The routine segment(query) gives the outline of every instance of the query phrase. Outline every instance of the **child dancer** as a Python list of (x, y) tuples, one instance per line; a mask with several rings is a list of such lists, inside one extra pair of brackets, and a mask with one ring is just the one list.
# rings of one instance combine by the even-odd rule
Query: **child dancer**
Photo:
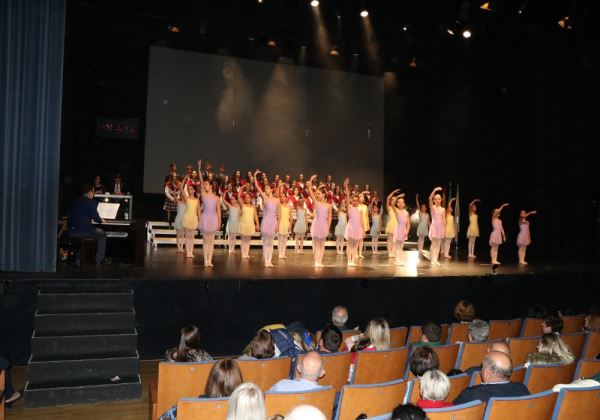
[(417, 229), (418, 245), (418, 252), (421, 256), (424, 247), (425, 239), (429, 234), (430, 224), (430, 217), (427, 211), (427, 204), (419, 204), (419, 196), (420, 195), (416, 194), (416, 204), (419, 211), (419, 221)]
[(347, 221), (346, 205), (345, 200), (340, 202), (338, 210), (337, 215), (338, 220), (335, 228), (336, 246), (337, 254), (344, 255), (344, 238)]
[(173, 223), (173, 225), (176, 231), (176, 235), (177, 252), (184, 252), (184, 245), (185, 241), (184, 236), (183, 219), (186, 207), (186, 204), (183, 195), (182, 188), (183, 184), (178, 182), (177, 189), (175, 194), (175, 198), (177, 203), (177, 214)]
[(524, 265), (529, 264), (525, 261), (526, 249), (531, 243), (530, 229), (529, 222), (527, 219), (528, 216), (537, 214), (537, 211), (533, 211), (527, 212), (521, 209), (519, 217), (519, 225), (520, 229), (519, 233), (517, 237), (517, 245), (519, 248), (518, 252), (519, 264)]
[(164, 192), (165, 198), (163, 206), (164, 211), (165, 209), (167, 222), (169, 223), (169, 227), (171, 227), (175, 216), (177, 211), (177, 198), (176, 198), (178, 187), (178, 180), (176, 174), (171, 174), (168, 181), (165, 184)]
[(240, 209), (240, 216), (239, 229), (241, 237), (241, 245), (242, 259), (250, 259), (249, 251), (251, 238), (254, 233), (259, 230), (259, 222), (257, 213), (253, 203), (253, 199), (250, 193), (245, 191), (249, 188), (247, 183), (238, 191), (238, 200), (241, 204)]
[(184, 232), (185, 241), (186, 257), (190, 258), (194, 257), (193, 253), (195, 233), (200, 221), (200, 210), (199, 201), (195, 196), (196, 192), (194, 184), (186, 184), (186, 179), (184, 179), (183, 186), (183, 196), (185, 203), (185, 211), (183, 216), (182, 225)]
[(317, 180), (317, 175), (312, 175), (307, 183), (307, 189), (313, 203), (313, 207), (315, 211), (315, 216), (311, 228), (311, 234), (313, 246), (313, 252), (315, 267), (323, 267), (322, 260), (324, 255), (326, 238), (329, 232), (332, 216), (332, 210), (331, 205), (325, 200), (325, 196), (323, 190), (324, 186), (320, 186), (316, 188), (316, 193), (313, 189), (314, 182)]
[(359, 245), (364, 235), (365, 229), (364, 219), (359, 209), (359, 205), (360, 203), (358, 195), (354, 194), (351, 198), (349, 188), (349, 180), (345, 179), (344, 186), (346, 205), (348, 213), (348, 222), (346, 227), (345, 236), (348, 242), (347, 250), (348, 264), (349, 267), (357, 267), (356, 260), (358, 256)]
[(296, 201), (296, 219), (293, 230), (295, 235), (295, 244), (296, 242), (295, 252), (299, 254), (304, 254), (303, 250), (304, 240), (307, 228), (307, 212), (304, 205), (304, 198), (301, 196), (299, 196)]
[(447, 259), (451, 259), (450, 253), (449, 255), (452, 239), (456, 237), (455, 221), (453, 213), (453, 202), (457, 199), (453, 198), (449, 201), (446, 210), (446, 217), (445, 234), (443, 246), (443, 257)]
[(500, 217), (501, 212), (503, 208), (509, 205), (507, 202), (498, 208), (494, 209), (492, 215), (492, 226), (493, 230), (490, 236), (489, 244), (491, 248), (490, 250), (491, 262), (492, 265), (501, 263), (498, 260), (498, 249), (501, 244), (506, 241), (505, 233), (503, 227)]
[(235, 253), (235, 248), (237, 236), (240, 232), (240, 205), (236, 195), (232, 195), (230, 198), (231, 203), (223, 199), (223, 196), (221, 196), (221, 202), (227, 207), (228, 211), (228, 218), (226, 228), (228, 239), (228, 252), (231, 254)]
[(268, 183), (263, 186), (263, 182), (258, 182), (257, 175), (261, 172), (257, 169), (254, 174), (255, 184), (263, 202), (264, 209), (263, 216), (260, 227), (263, 245), (264, 268), (271, 268), (275, 266), (272, 263), (272, 259), (274, 240), (277, 227), (277, 215), (279, 212), (279, 202), (273, 195), (272, 188)]
[(365, 203), (365, 192), (359, 194), (359, 210), (361, 213), (362, 220), (362, 224), (364, 228), (363, 235), (359, 241), (358, 256), (360, 258), (364, 258), (363, 253), (363, 248), (364, 234), (369, 231), (369, 211), (368, 207)]
[(280, 185), (278, 194), (280, 202), (278, 224), (278, 251), (280, 259), (287, 259), (286, 252), (288, 235), (290, 234), (291, 226), (291, 209), (288, 202), (288, 198), (284, 190), (284, 186)]
[(203, 245), (204, 267), (213, 267), (212, 260), (214, 249), (215, 233), (220, 229), (221, 223), (221, 209), (219, 197), (213, 192), (214, 184), (208, 180), (204, 180), (201, 169), (201, 159), (198, 162), (198, 171), (202, 187), (201, 193), (202, 201), (201, 228)]
[(391, 192), (387, 197), (386, 201), (387, 219), (385, 232), (387, 237), (387, 250), (388, 258), (393, 258), (395, 254), (394, 251), (394, 235), (396, 227), (397, 221), (396, 215), (392, 203), (392, 199), (396, 193), (400, 191), (398, 189)]
[(438, 191), (442, 191), (442, 187), (436, 187), (431, 193), (429, 197), (429, 204), (431, 212), (432, 221), (429, 228), (429, 237), (431, 241), (430, 252), (431, 265), (439, 266), (440, 264), (438, 260), (441, 246), (441, 243), (445, 236), (445, 224), (446, 220), (445, 215), (445, 211), (441, 204), (442, 198), (440, 194), (437, 194)]
[(403, 266), (403, 247), (404, 243), (407, 239), (410, 228), (410, 217), (408, 211), (406, 210), (406, 206), (404, 198), (404, 194), (402, 194), (392, 199), (392, 204), (395, 214), (397, 220), (396, 227), (394, 234), (395, 264), (397, 266)]
[(481, 201), (478, 199), (474, 199), (469, 205), (469, 225), (467, 230), (468, 246), (468, 258), (476, 258), (474, 253), (475, 247), (475, 243), (480, 234), (478, 223), (478, 218), (476, 202), (477, 203)]
[(379, 211), (379, 206), (374, 201), (371, 205), (371, 217), (372, 221), (370, 232), (372, 244), (372, 252), (375, 256), (379, 254), (378, 249), (378, 241), (380, 233), (381, 219), (381, 215)]

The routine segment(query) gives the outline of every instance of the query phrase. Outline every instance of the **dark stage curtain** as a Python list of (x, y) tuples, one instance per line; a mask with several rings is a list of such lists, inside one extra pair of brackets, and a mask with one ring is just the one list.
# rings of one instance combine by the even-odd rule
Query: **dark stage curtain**
[(65, 22), (65, 0), (0, 0), (0, 128), (2, 177), (0, 181), (0, 270), (11, 271), (54, 271), (56, 267), (56, 231), (57, 213), (63, 57)]

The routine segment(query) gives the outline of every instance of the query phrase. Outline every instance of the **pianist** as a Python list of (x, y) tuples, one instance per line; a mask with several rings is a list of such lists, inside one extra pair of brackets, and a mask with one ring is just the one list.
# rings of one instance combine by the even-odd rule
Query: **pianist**
[(109, 262), (105, 259), (106, 241), (106, 235), (104, 231), (92, 225), (92, 221), (99, 223), (103, 223), (99, 215), (97, 209), (97, 203), (93, 200), (94, 192), (94, 188), (90, 185), (86, 185), (82, 190), (83, 194), (80, 198), (76, 199), (72, 204), (69, 210), (68, 220), (70, 237), (77, 239), (91, 238), (97, 240), (96, 251), (96, 263), (101, 264)]

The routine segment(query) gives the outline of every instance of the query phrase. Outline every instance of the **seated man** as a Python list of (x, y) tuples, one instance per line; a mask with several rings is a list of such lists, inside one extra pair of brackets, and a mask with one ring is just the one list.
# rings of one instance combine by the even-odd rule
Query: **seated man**
[(340, 346), (342, 342), (342, 333), (337, 327), (332, 325), (328, 325), (322, 332), (321, 335), (318, 348), (320, 353), (333, 353), (338, 352)]
[(510, 357), (503, 353), (497, 352), (490, 352), (483, 360), (481, 375), (483, 384), (466, 388), (454, 401), (455, 405), (466, 403), (475, 400), (480, 400), (486, 404), (491, 397), (515, 397), (531, 395), (525, 384), (513, 382), (510, 380), (512, 373), (512, 363)]
[(315, 350), (307, 353), (298, 364), (297, 369), (301, 377), (294, 380), (288, 379), (283, 379), (273, 385), (269, 391), (274, 392), (298, 392), (311, 390), (321, 388), (321, 386), (317, 384), (318, 380), (323, 377), (325, 373), (321, 356)]
[(487, 341), (489, 333), (489, 325), (486, 321), (479, 319), (475, 319), (469, 323), (468, 330), (468, 338), (469, 342), (483, 342)]
[(350, 329), (346, 327), (346, 323), (349, 317), (347, 308), (343, 306), (336, 306), (332, 311), (331, 321), (334, 326), (338, 328), (342, 331)]
[(114, 182), (112, 183), (108, 192), (111, 194), (118, 195), (129, 194), (129, 191), (125, 183), (122, 182), (121, 176), (117, 174), (114, 179)]
[(106, 235), (104, 231), (92, 225), (92, 220), (98, 223), (102, 222), (97, 210), (97, 203), (92, 199), (94, 195), (94, 190), (91, 185), (87, 185), (82, 189), (83, 195), (72, 203), (70, 208), (68, 218), (69, 232), (70, 238), (83, 239), (87, 238), (96, 239), (97, 243), (96, 248), (96, 264), (105, 263)]
[(428, 322), (423, 325), (422, 330), (422, 334), (420, 342), (411, 343), (413, 348), (426, 346), (430, 347), (441, 346), (442, 344), (441, 340), (442, 330), (441, 326), (433, 322)]
[[(511, 356), (510, 347), (503, 341), (498, 341), (500, 342), (495, 342), (490, 345), (487, 349), (487, 355), (491, 352), (499, 352), (505, 354), (509, 357)], [(483, 366), (479, 365), (468, 368), (465, 372), (471, 375), (476, 372), (481, 370)]]

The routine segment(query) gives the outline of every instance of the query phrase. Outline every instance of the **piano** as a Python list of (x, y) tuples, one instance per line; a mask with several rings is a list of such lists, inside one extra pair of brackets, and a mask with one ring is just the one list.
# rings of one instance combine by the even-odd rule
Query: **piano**
[(133, 219), (131, 220), (105, 220), (101, 223), (93, 223), (106, 232), (107, 240), (107, 256), (114, 258), (121, 258), (133, 261), (133, 265), (143, 266), (146, 252), (146, 244), (145, 221)]

